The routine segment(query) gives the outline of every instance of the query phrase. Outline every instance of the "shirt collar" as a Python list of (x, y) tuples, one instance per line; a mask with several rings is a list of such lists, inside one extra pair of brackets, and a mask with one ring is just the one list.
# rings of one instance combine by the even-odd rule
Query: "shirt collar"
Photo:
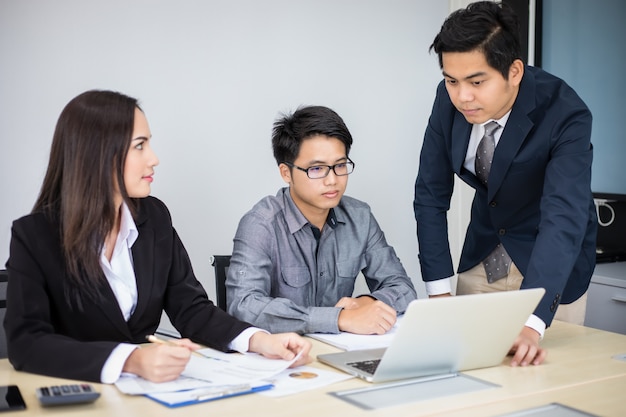
[[(285, 208), (285, 219), (292, 234), (301, 229), (306, 225), (310, 224), (306, 218), (298, 208), (290, 195), (289, 187), (284, 187), (279, 191), (278, 195), (282, 194)], [(326, 222), (331, 228), (335, 229), (339, 223), (334, 208), (331, 208), (328, 215)]]
[(326, 222), (327, 225), (334, 229), (337, 227), (338, 223), (337, 217), (335, 213), (335, 209), (333, 208), (331, 208), (328, 215)]
[(124, 201), (121, 207), (121, 214), (120, 212), (121, 219), (120, 226), (119, 237), (122, 241), (126, 241), (128, 248), (131, 248), (134, 243), (138, 237), (138, 231), (130, 210)]
[(497, 119), (491, 119), (480, 125), (484, 128), (488, 122), (494, 121), (498, 123), (501, 127), (504, 127), (505, 126), (512, 111), (512, 109), (510, 109), (502, 118), (495, 120)]

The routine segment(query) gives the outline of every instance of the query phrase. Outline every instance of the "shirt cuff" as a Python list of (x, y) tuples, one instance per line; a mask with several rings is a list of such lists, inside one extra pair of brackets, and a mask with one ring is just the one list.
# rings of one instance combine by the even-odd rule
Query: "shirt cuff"
[(137, 345), (123, 343), (116, 346), (107, 359), (101, 371), (101, 383), (110, 384), (114, 383), (118, 380), (122, 373), (123, 368), (126, 361), (132, 352), (140, 346)]
[(228, 348), (241, 353), (245, 353), (249, 351), (249, 341), (253, 334), (260, 331), (268, 334), (270, 333), (265, 330), (254, 327), (250, 327), (244, 330), (229, 343)]
[(538, 332), (540, 336), (540, 340), (542, 340), (546, 329), (546, 325), (544, 321), (542, 320), (537, 316), (533, 314), (527, 319), (525, 326), (529, 327), (533, 329)]
[(309, 310), (307, 327), (304, 333), (323, 333), (338, 334), (340, 331), (338, 324), (339, 315), (343, 309), (338, 307), (311, 307)]
[(439, 280), (429, 281), (425, 281), (425, 286), (427, 295), (438, 295), (442, 294), (451, 293), (451, 278), (444, 278)]

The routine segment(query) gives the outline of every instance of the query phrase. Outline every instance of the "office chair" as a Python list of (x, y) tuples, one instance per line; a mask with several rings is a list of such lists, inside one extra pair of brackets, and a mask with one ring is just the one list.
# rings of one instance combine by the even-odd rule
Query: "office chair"
[(8, 272), (3, 269), (0, 272), (0, 359), (7, 358), (7, 347), (6, 336), (3, 323), (6, 311), (6, 295), (8, 280)]
[(229, 255), (215, 255), (210, 257), (211, 264), (214, 268), (215, 273), (216, 293), (216, 303), (218, 307), (225, 311), (227, 310), (226, 295), (226, 287), (225, 283), (226, 279), (231, 256)]

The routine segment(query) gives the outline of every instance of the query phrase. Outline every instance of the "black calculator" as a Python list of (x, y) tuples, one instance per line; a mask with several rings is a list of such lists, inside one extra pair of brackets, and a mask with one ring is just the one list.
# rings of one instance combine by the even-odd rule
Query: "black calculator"
[(92, 385), (84, 383), (77, 384), (58, 385), (36, 388), (36, 394), (38, 399), (43, 406), (60, 405), (72, 404), (89, 403), (95, 401), (101, 394), (95, 390)]

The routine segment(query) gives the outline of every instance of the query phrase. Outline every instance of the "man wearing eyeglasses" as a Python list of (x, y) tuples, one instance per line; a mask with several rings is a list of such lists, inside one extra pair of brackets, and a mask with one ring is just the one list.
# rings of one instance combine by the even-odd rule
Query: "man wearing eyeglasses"
[[(384, 334), (392, 328), (399, 313), (403, 313), (409, 302), (416, 298), (416, 292), (393, 248), (387, 244), (384, 235), (367, 204), (344, 195), (349, 176), (356, 166), (348, 156), (353, 138), (340, 116), (328, 107), (312, 106), (302, 108), (275, 121), (272, 138), (273, 152), (282, 178), (289, 186), (279, 190), (276, 196), (265, 197), (242, 217), (234, 239), (234, 246), (226, 283), (228, 312), (244, 321), (273, 332), (279, 329), (303, 333), (336, 333), (343, 331), (360, 334)], [(362, 272), (371, 293), (353, 297), (356, 278)]]

